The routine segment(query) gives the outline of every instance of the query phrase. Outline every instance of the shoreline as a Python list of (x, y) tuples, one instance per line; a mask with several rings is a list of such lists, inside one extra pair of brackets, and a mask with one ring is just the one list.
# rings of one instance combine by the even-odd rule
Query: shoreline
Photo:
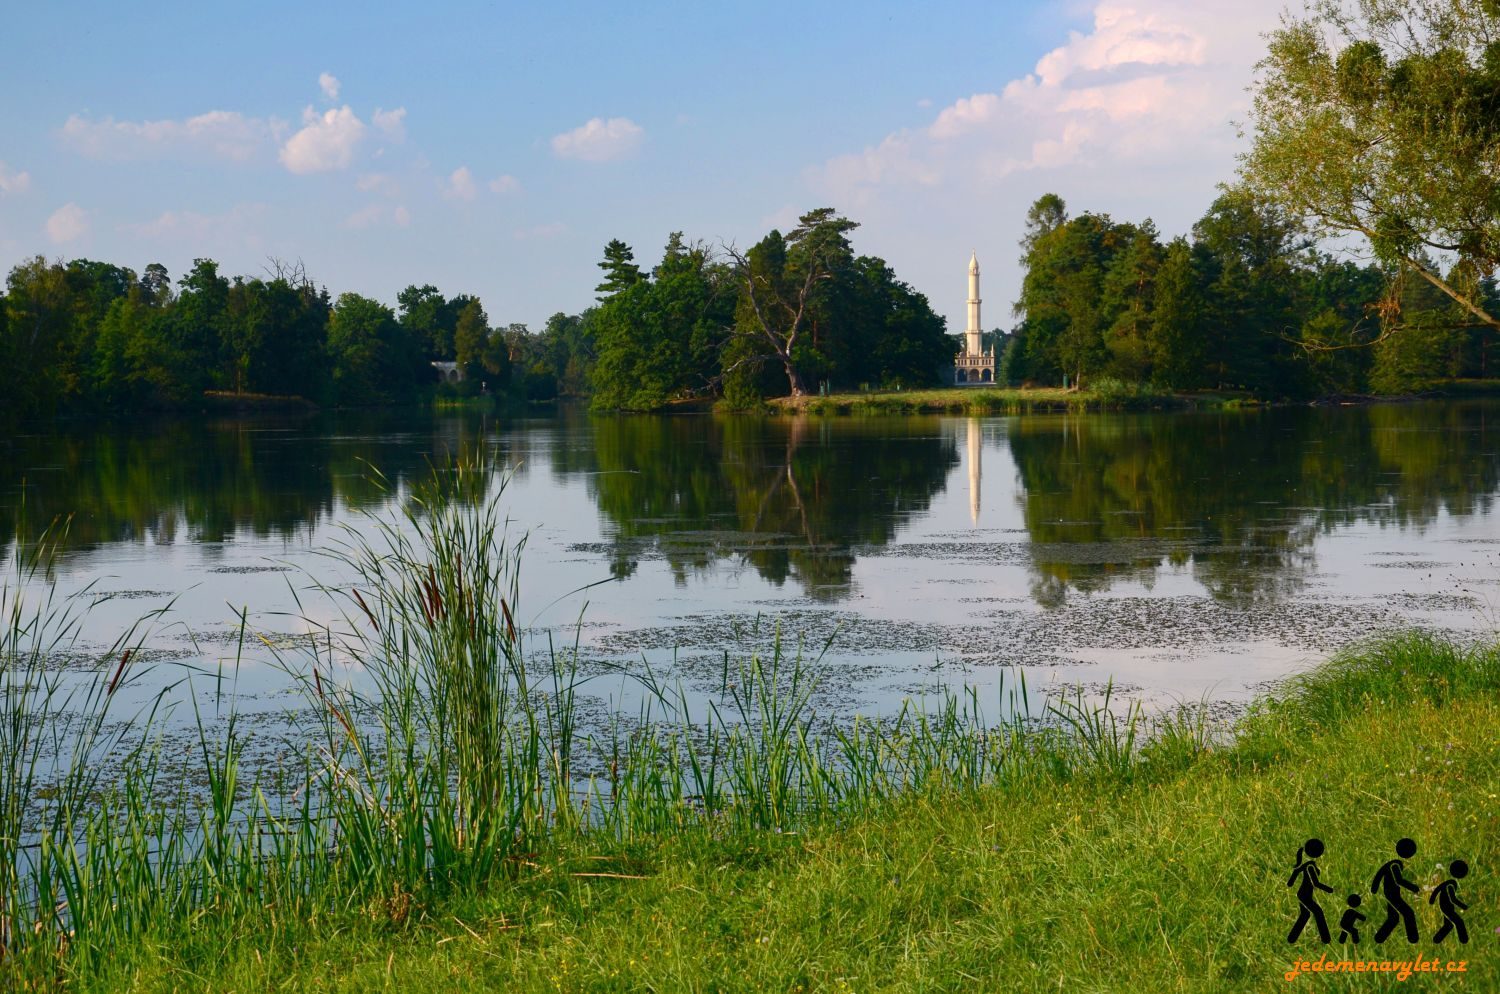
[(1261, 399), (1240, 391), (1174, 392), (1127, 386), (1105, 389), (957, 387), (903, 391), (880, 391), (773, 398), (764, 402), (775, 414), (866, 415), (944, 413), (990, 414), (1071, 413), (1114, 411), (1165, 411), (1228, 410), (1304, 406), (1359, 406), (1500, 396), (1500, 379), (1479, 381), (1455, 381), (1419, 394), (1385, 396), (1339, 394), (1302, 401)]

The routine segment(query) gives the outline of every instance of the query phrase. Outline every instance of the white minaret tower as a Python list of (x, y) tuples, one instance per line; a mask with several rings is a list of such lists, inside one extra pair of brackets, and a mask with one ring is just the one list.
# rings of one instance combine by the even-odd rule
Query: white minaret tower
[(969, 266), (968, 277), (967, 325), (965, 335), (965, 354), (971, 356), (979, 356), (981, 352), (982, 333), (980, 316), (979, 267), (976, 254), (972, 254)]

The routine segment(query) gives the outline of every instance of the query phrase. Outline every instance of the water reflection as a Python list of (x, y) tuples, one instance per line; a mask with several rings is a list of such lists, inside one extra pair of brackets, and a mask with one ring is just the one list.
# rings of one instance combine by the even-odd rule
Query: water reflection
[(1500, 469), (1493, 403), (1387, 406), (1356, 409), (1289, 409), (1204, 415), (1025, 418), (1011, 420), (1006, 440), (1019, 474), (1018, 502), (1033, 546), (1034, 598), (1046, 607), (1062, 604), (1069, 591), (1098, 592), (1124, 577), (1150, 586), (1162, 566), (1186, 567), (1213, 597), (1229, 600), (1285, 597), (1296, 591), (1313, 565), (1318, 534), (1356, 523), (1423, 527), (1445, 512), (1459, 517), (1490, 512)]
[(848, 592), (855, 560), (854, 546), (885, 546), (909, 518), (924, 513), (958, 461), (956, 447), (935, 417), (846, 421), (799, 419), (618, 418), (595, 422), (592, 447), (569, 447), (552, 464), (561, 475), (582, 474), (608, 528), (606, 532), (612, 573), (618, 578), (633, 576), (644, 554), (664, 556), (678, 584), (730, 557), (750, 564), (763, 579), (778, 586), (794, 578), (812, 598), (836, 601)]
[(69, 517), (66, 548), (71, 556), (119, 543), (169, 545), (185, 541), (211, 546), (238, 540), (304, 541), (333, 514), (336, 501), (352, 508), (377, 507), (407, 480), (425, 473), (432, 454), (459, 451), (489, 434), (488, 426), (475, 419), (413, 420), (394, 416), (368, 415), (331, 421), (315, 419), (170, 419), (97, 426), (63, 425), (44, 432), (17, 435), (0, 442), (0, 557), (13, 544), (18, 528), (32, 541), (56, 519)]
[(981, 486), (982, 464), (982, 429), (980, 419), (973, 418), (968, 420), (965, 431), (971, 525), (978, 527), (982, 503)]
[[(773, 587), (786, 585), (822, 602), (844, 601), (854, 593), (858, 559), (896, 553), (906, 528), (947, 549), (978, 549), (1012, 525), (1029, 541), (1007, 538), (1008, 562), (1027, 577), (1033, 602), (1059, 608), (1074, 594), (1097, 594), (1127, 580), (1149, 589), (1168, 571), (1187, 574), (1215, 599), (1238, 603), (1293, 598), (1314, 571), (1320, 537), (1351, 525), (1421, 530), (1441, 517), (1488, 516), (1500, 482), (1500, 403), (1477, 401), (1339, 409), (1290, 409), (1212, 414), (1026, 417), (1005, 419), (762, 419), (695, 417), (591, 419), (577, 413), (520, 423), (408, 414), (286, 420), (176, 420), (103, 427), (74, 425), (0, 440), (0, 556), (13, 544), (22, 492), (28, 539), (55, 516), (72, 514), (69, 551), (86, 570), (109, 564), (108, 547), (197, 543), (206, 559), (225, 547), (306, 543), (344, 508), (377, 508), (390, 497), (388, 487), (425, 474), (430, 458), (480, 443), (496, 446), (521, 472), (548, 467), (517, 482), (541, 522), (558, 534), (557, 549), (573, 548), (632, 583), (646, 559), (666, 562), (672, 582), (710, 584), (722, 565), (744, 565)], [(913, 561), (902, 582), (918, 584), (944, 567)], [(566, 495), (582, 490), (598, 521), (581, 521)], [(998, 556), (983, 567), (1001, 576)]]

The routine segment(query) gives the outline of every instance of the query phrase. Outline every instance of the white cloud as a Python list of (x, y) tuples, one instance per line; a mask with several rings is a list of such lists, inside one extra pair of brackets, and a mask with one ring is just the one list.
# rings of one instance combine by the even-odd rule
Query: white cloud
[(927, 132), (932, 138), (943, 139), (957, 137), (987, 124), (1001, 109), (1001, 96), (991, 93), (985, 93), (962, 99), (942, 110)]
[(337, 109), (331, 109), (319, 115), (310, 107), (304, 111), (303, 120), (304, 126), (282, 146), (279, 157), (284, 166), (293, 173), (302, 174), (344, 169), (352, 163), (354, 150), (364, 136), (366, 127), (347, 104)]
[(519, 192), (521, 185), (517, 178), (508, 174), (503, 174), (495, 178), (488, 183), (489, 190), (497, 194), (509, 194)]
[(1152, 11), (1148, 2), (1126, 7), (1104, 2), (1095, 7), (1094, 31), (1087, 36), (1072, 31), (1069, 43), (1050, 52), (1037, 63), (1035, 73), (1045, 85), (1058, 85), (1089, 71), (1111, 71), (1123, 66), (1202, 65), (1208, 45), (1204, 23), (1192, 26), (1176, 17), (1182, 12), (1170, 10)]
[(383, 204), (377, 203), (368, 205), (354, 212), (345, 219), (344, 227), (359, 230), (388, 225), (403, 228), (410, 224), (410, 215), (406, 207), (400, 205), (393, 207)]
[(1138, 0), (1127, 5), (1107, 0), (1094, 6), (1091, 32), (1071, 32), (1067, 42), (1040, 57), (1031, 74), (1005, 82), (997, 91), (975, 93), (944, 106), (926, 128), (896, 132), (863, 151), (833, 158), (813, 174), (814, 183), (859, 204), (878, 186), (927, 185), (998, 178), (1018, 172), (1073, 165), (1110, 168), (1116, 175), (1125, 162), (1158, 160), (1177, 168), (1210, 158), (1228, 179), (1225, 150), (1235, 141), (1230, 119), (1245, 112), (1251, 68), (1264, 49), (1260, 33), (1276, 25), (1275, 9), (1229, 0)]
[(203, 154), (234, 161), (245, 161), (274, 142), (285, 129), (285, 122), (275, 118), (258, 119), (233, 111), (216, 110), (181, 120), (167, 119), (137, 122), (117, 121), (110, 117), (94, 121), (75, 114), (69, 117), (61, 131), (63, 141), (80, 153), (96, 158), (113, 159), (149, 158), (184, 152)]
[(392, 175), (387, 173), (369, 173), (360, 175), (356, 180), (356, 189), (361, 192), (371, 192), (388, 197), (393, 197), (399, 195), (400, 185)]
[(614, 118), (606, 119), (595, 117), (576, 129), (554, 136), (551, 140), (551, 146), (557, 157), (599, 162), (621, 158), (634, 152), (640, 145), (644, 132), (642, 128), (627, 118)]
[(370, 227), (378, 223), (387, 216), (388, 210), (385, 205), (377, 204), (368, 205), (352, 213), (345, 219), (344, 226), (353, 229), (362, 229)]
[(341, 84), (338, 78), (327, 72), (322, 72), (318, 78), (318, 84), (325, 98), (331, 102), (338, 100)]
[(767, 231), (771, 229), (775, 229), (785, 233), (795, 228), (798, 224), (802, 213), (795, 205), (787, 204), (758, 220), (756, 231)]
[(392, 141), (399, 142), (405, 139), (405, 123), (406, 111), (403, 107), (388, 111), (377, 108), (373, 115), (373, 122), (376, 128)]
[(147, 222), (122, 225), (121, 230), (140, 238), (172, 240), (192, 245), (196, 248), (229, 240), (242, 240), (253, 233), (253, 223), (266, 212), (263, 204), (240, 204), (220, 214), (207, 214), (191, 211), (168, 210)]
[(48, 218), (45, 224), (46, 235), (55, 243), (61, 244), (73, 241), (86, 235), (90, 229), (90, 223), (87, 211), (70, 202), (57, 210)]
[(477, 196), (477, 186), (470, 170), (465, 166), (461, 166), (453, 171), (442, 186), (442, 193), (445, 198), (471, 201)]
[(822, 181), (839, 189), (855, 190), (867, 187), (896, 183), (930, 186), (936, 184), (942, 176), (939, 167), (927, 160), (913, 135), (905, 130), (888, 136), (877, 146), (856, 154), (842, 156), (827, 163), (823, 170)]
[(538, 225), (527, 228), (519, 228), (514, 230), (513, 234), (515, 239), (520, 240), (547, 239), (558, 237), (568, 230), (566, 225), (560, 221)]
[(24, 193), (29, 189), (30, 183), (29, 173), (22, 171), (18, 172), (10, 170), (4, 161), (0, 159), (0, 195), (7, 195)]
[(948, 315), (951, 327), (963, 327), (964, 269), (971, 246), (978, 249), (985, 275), (987, 320), (1004, 320), (1007, 302), (1020, 284), (1016, 248), (1028, 204), (1049, 190), (1065, 197), (1071, 211), (1107, 211), (1122, 220), (1154, 219), (1166, 236), (1185, 231), (1209, 207), (1219, 182), (1233, 180), (1236, 154), (1243, 146), (1234, 122), (1247, 116), (1253, 66), (1265, 53), (1264, 32), (1277, 27), (1279, 5), (1229, 0), (1089, 0), (1087, 27), (1070, 33), (1049, 51), (1040, 51), (1031, 72), (938, 100), (922, 125), (872, 136), (868, 145), (807, 169), (805, 179), (819, 202), (835, 204), (863, 222), (861, 248), (885, 257)]

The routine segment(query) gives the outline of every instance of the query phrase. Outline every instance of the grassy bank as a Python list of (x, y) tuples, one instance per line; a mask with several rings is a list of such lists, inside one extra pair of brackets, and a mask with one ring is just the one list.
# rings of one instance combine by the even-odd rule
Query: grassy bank
[[(159, 939), (118, 987), (137, 991), (374, 990), (1041, 990), (1261, 991), (1281, 987), (1296, 958), (1315, 960), (1326, 950), (1308, 935), (1294, 948), (1284, 939), (1297, 904), (1285, 883), (1298, 848), (1311, 835), (1327, 842), (1322, 878), (1336, 889), (1322, 901), (1335, 928), (1345, 893), (1364, 893), (1368, 921), (1359, 960), (1466, 959), (1464, 978), (1417, 974), (1407, 984), (1464, 983), (1467, 989), (1492, 989), (1500, 976), (1495, 937), (1500, 847), (1500, 659), (1492, 652), (1470, 655), (1418, 637), (1370, 648), (1325, 667), (1242, 724), (1236, 745), (1218, 750), (1146, 749), (1123, 776), (1065, 765), (976, 789), (923, 791), (855, 818), (796, 834), (677, 832), (627, 845), (563, 844), (522, 860), (512, 881), (426, 907), (393, 924), (387, 904), (308, 925), (260, 926), (234, 934), (207, 927)], [(1407, 873), (1427, 888), (1443, 879), (1438, 865), (1462, 857), (1475, 869), (1462, 885), (1472, 939), (1467, 947), (1429, 942), (1437, 918), (1424, 894), (1416, 900), (1424, 941), (1369, 944), (1380, 914), (1367, 882), (1403, 835), (1420, 843)], [(1305, 975), (1293, 983), (1338, 990), (1407, 989), (1395, 976)]]
[(240, 393), (225, 391), (205, 391), (203, 395), (203, 407), (209, 411), (234, 413), (283, 412), (302, 413), (314, 411), (318, 408), (313, 402), (298, 396)]
[(789, 413), (834, 414), (900, 414), (925, 413), (1006, 414), (1112, 410), (1170, 410), (1237, 407), (1255, 403), (1248, 395), (1231, 392), (1176, 393), (1134, 384), (1107, 382), (1086, 389), (955, 387), (923, 390), (846, 393), (796, 398), (777, 398), (768, 402), (774, 410)]
[[(241, 732), (206, 727), (181, 780), (162, 777), (166, 759), (148, 721), (117, 722), (108, 708), (118, 686), (138, 677), (124, 651), (111, 652), (85, 693), (67, 700), (46, 658), (70, 631), (45, 602), (29, 607), (6, 585), (0, 663), (0, 988), (26, 990), (922, 990), (926, 989), (1259, 990), (1279, 983), (1293, 957), (1284, 939), (1296, 903), (1284, 882), (1305, 839), (1320, 836), (1331, 920), (1405, 835), (1420, 842), (1408, 873), (1428, 886), (1451, 858), (1468, 860), (1469, 984), (1493, 985), (1500, 804), (1500, 651), (1460, 649), (1420, 636), (1397, 638), (1329, 663), (1261, 704), (1219, 743), (1191, 711), (1164, 721), (1080, 697), (1054, 699), (1042, 721), (998, 714), (963, 692), (931, 711), (828, 728), (809, 705), (819, 662), (788, 654), (725, 660), (718, 696), (695, 715), (673, 689), (643, 678), (651, 714), (584, 733), (577, 726), (578, 675), (568, 652), (537, 672), (512, 621), (520, 543), (506, 540), (501, 505), (484, 468), (458, 468), (415, 495), (402, 519), (353, 534), (337, 554), (353, 581), (323, 592), (340, 617), (305, 647), (275, 651), (310, 710), (279, 775), (252, 782)], [(107, 780), (91, 756), (124, 757), (124, 779)], [(358, 689), (333, 678), (348, 660), (369, 677)], [(1368, 988), (1371, 977), (1311, 977), (1304, 982)], [(76, 719), (55, 735), (48, 722), (66, 710)], [(1425, 902), (1418, 911), (1429, 936), (1436, 923)], [(45, 571), (43, 554), (19, 559)]]
[[(1143, 385), (1104, 380), (1078, 391), (1052, 387), (1026, 388), (956, 387), (923, 390), (862, 392), (772, 399), (766, 403), (776, 412), (833, 415), (943, 413), (981, 415), (1107, 411), (1227, 409), (1255, 406), (1267, 403), (1241, 391), (1165, 391)], [(1325, 399), (1331, 403), (1369, 403), (1382, 400), (1397, 401), (1434, 397), (1458, 398), (1500, 396), (1500, 379), (1443, 381), (1419, 396), (1395, 397), (1345, 396)]]

